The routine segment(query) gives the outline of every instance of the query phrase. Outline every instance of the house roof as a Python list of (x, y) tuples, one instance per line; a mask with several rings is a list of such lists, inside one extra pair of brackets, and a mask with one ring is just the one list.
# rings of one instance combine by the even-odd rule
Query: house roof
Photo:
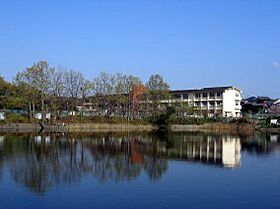
[(173, 90), (169, 93), (175, 94), (190, 93), (209, 93), (224, 92), (225, 90), (232, 89), (239, 91), (240, 91), (240, 90), (232, 86), (226, 86), (224, 87), (208, 87), (200, 89), (196, 89), (182, 90)]
[(278, 105), (280, 105), (280, 99), (276, 99), (273, 104)]

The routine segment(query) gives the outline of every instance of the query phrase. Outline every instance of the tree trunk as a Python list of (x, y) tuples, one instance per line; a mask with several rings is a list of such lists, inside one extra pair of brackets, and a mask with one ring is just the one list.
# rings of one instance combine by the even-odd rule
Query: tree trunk
[(42, 114), (41, 112), (42, 116), (42, 120), (45, 121), (45, 115), (46, 117), (45, 108), (45, 104), (44, 99), (41, 99), (41, 106), (42, 104), (41, 108)]
[(34, 118), (36, 109), (35, 108), (35, 104), (33, 100), (32, 103), (32, 118)]
[(28, 101), (29, 117), (30, 123), (32, 120), (32, 106), (30, 101)]

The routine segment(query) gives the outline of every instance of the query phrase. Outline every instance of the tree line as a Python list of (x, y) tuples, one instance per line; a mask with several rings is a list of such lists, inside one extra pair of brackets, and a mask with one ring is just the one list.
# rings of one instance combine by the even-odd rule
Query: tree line
[(145, 84), (138, 76), (117, 73), (113, 74), (102, 72), (96, 77), (89, 79), (84, 76), (81, 72), (60, 66), (54, 67), (50, 66), (47, 61), (38, 61), (31, 66), (17, 73), (14, 77), (12, 82), (5, 81), (3, 77), (0, 77), (0, 110), (14, 109), (27, 111), (30, 120), (33, 120), (35, 112), (41, 112), (43, 116), (50, 112), (55, 120), (61, 115), (62, 111), (66, 111), (69, 114), (77, 111), (79, 106), (79, 114), (83, 116), (86, 109), (86, 104), (91, 104), (95, 113), (104, 116), (109, 116), (116, 115), (126, 117), (149, 117), (157, 113), (160, 108), (159, 100), (168, 98), (169, 90), (169, 86), (162, 76), (158, 74), (151, 75)]

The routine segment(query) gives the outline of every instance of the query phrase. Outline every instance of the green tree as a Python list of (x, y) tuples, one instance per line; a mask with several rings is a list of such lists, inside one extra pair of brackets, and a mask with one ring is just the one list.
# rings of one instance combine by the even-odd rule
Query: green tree
[(25, 109), (26, 107), (24, 103), (24, 98), (23, 98), (19, 88), (18, 88), (13, 84), (9, 82), (5, 81), (3, 77), (0, 77), (0, 109)]

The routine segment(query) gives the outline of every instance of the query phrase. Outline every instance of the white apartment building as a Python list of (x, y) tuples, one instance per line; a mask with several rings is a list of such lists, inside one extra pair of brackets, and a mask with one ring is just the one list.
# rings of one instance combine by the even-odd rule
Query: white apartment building
[(242, 101), (241, 92), (239, 89), (232, 86), (228, 86), (226, 87), (215, 87), (198, 89), (188, 90), (181, 90), (171, 91), (172, 99), (167, 103), (187, 103), (187, 105), (196, 109), (199, 113), (210, 116), (235, 117), (241, 117), (241, 99)]

